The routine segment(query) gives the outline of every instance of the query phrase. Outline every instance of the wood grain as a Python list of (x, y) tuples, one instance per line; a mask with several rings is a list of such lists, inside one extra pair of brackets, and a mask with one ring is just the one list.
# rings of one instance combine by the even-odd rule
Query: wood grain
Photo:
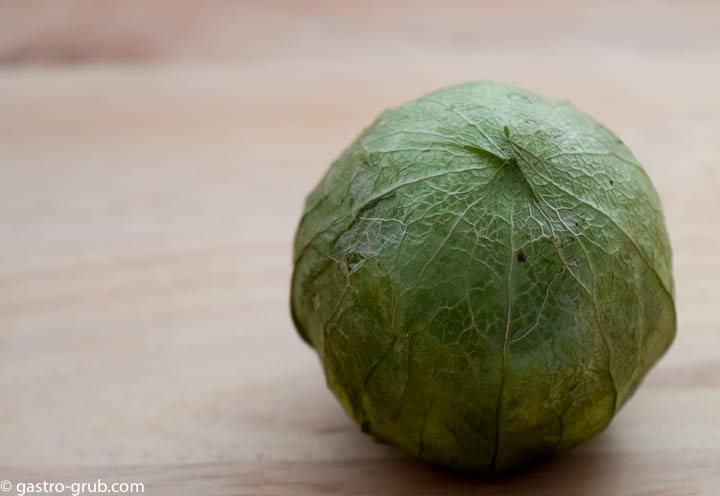
[[(293, 27), (271, 45), (251, 45), (240, 55), (204, 63), (192, 57), (150, 64), (106, 62), (53, 66), (16, 64), (0, 70), (0, 480), (141, 481), (149, 494), (365, 494), (714, 495), (720, 493), (720, 231), (720, 50), (720, 35), (705, 30), (716, 7), (698, 1), (686, 8), (664, 3), (643, 20), (643, 6), (628, 7), (628, 20), (615, 20), (618, 4), (569, 12), (557, 3), (547, 12), (532, 6), (535, 19), (547, 20), (547, 35), (519, 5), (491, 11), (504, 21), (489, 34), (470, 22), (471, 4), (436, 17), (426, 4), (403, 25), (403, 8), (295, 11), (280, 4), (251, 12)], [(327, 391), (315, 354), (296, 336), (287, 312), (292, 238), (304, 196), (343, 147), (380, 111), (443, 85), (470, 79), (500, 79), (555, 98), (565, 97), (615, 130), (645, 165), (662, 197), (674, 251), (679, 323), (677, 341), (608, 429), (590, 442), (510, 478), (487, 482), (463, 479), (428, 466), (361, 434)]]

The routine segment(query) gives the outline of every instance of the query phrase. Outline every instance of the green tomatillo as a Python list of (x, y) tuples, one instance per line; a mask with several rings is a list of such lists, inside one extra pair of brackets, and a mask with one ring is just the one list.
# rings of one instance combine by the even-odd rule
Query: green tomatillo
[(445, 88), (385, 112), (342, 153), (308, 197), (295, 240), (291, 300), (292, 316), (300, 334), (318, 353), (330, 389), (364, 431), (432, 463), (475, 474), (501, 474), (577, 444), (602, 431), (674, 339), (676, 324), (670, 247), (658, 196), (641, 165), (616, 135), (566, 101), (553, 101), (505, 84), (478, 81)]

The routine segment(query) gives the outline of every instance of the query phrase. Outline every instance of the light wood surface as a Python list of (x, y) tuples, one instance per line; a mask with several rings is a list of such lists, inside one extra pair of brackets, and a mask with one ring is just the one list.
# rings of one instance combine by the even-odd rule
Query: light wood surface
[[(145, 483), (145, 494), (408, 494), (669, 495), (720, 495), (720, 70), (720, 34), (708, 30), (715, 7), (699, 2), (685, 9), (663, 5), (652, 11), (637, 7), (616, 19), (617, 4), (581, 13), (585, 21), (577, 28), (535, 7), (505, 11), (485, 30), (473, 26), (471, 6), (437, 19), (427, 5), (404, 24), (400, 6), (373, 17), (363, 10), (294, 12), (272, 26), (283, 34), (273, 46), (247, 48), (241, 57), (203, 63), (197, 58), (141, 64), (111, 62), (61, 66), (19, 64), (0, 68), (0, 478), (14, 481), (136, 481)], [(340, 150), (382, 110), (446, 84), (473, 79), (494, 79), (513, 83), (550, 97), (567, 98), (617, 132), (645, 166), (661, 194), (674, 251), (679, 323), (677, 341), (606, 431), (588, 443), (512, 477), (490, 482), (465, 480), (423, 464), (360, 433), (327, 390), (315, 354), (296, 335), (287, 312), (292, 239), (304, 197)], [(531, 20), (546, 20), (547, 32)], [(260, 18), (255, 5), (251, 22)]]

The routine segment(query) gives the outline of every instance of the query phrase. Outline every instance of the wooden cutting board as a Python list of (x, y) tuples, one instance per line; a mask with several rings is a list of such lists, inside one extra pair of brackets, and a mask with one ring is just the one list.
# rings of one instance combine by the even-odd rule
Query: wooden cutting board
[[(612, 33), (592, 32), (583, 43), (534, 52), (528, 44), (464, 50), (462, 40), (444, 38), (418, 47), (389, 27), (384, 33), (391, 50), (365, 50), (362, 36), (342, 38), (343, 50), (323, 44), (339, 34), (319, 16), (313, 17), (326, 38), (316, 40), (305, 17), (299, 47), (230, 63), (98, 63), (63, 66), (14, 65), (0, 69), (0, 478), (14, 482), (63, 481), (143, 482), (146, 494), (402, 494), (671, 495), (720, 494), (720, 94), (720, 68), (716, 38), (705, 48), (679, 50), (641, 41), (629, 47), (613, 44)], [(605, 432), (579, 447), (510, 478), (492, 482), (468, 481), (428, 466), (361, 434), (326, 389), (316, 355), (296, 336), (288, 314), (291, 242), (304, 197), (340, 150), (385, 107), (399, 104), (447, 83), (488, 78), (510, 82), (554, 98), (567, 98), (617, 132), (645, 165), (662, 198), (674, 250), (679, 330), (676, 342)]]

